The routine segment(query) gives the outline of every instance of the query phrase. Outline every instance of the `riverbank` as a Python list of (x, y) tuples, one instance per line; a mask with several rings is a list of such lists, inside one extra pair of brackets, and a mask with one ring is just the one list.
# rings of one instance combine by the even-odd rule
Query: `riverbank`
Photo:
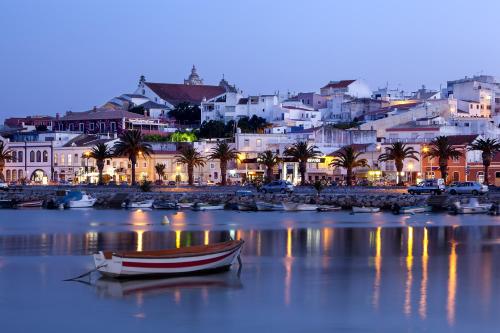
[[(340, 206), (346, 209), (350, 209), (354, 206), (364, 206), (377, 207), (388, 211), (395, 204), (406, 206), (425, 205), (429, 203), (446, 208), (454, 201), (466, 198), (446, 195), (435, 196), (423, 195), (410, 195), (398, 188), (393, 189), (387, 188), (378, 189), (374, 188), (329, 188), (318, 196), (311, 187), (300, 187), (292, 194), (263, 194), (252, 189), (252, 196), (243, 196), (237, 195), (236, 191), (242, 187), (229, 186), (223, 187), (161, 187), (155, 188), (150, 192), (141, 192), (138, 188), (128, 187), (70, 187), (40, 186), (36, 187), (25, 186), (0, 193), (0, 200), (13, 200), (19, 202), (27, 201), (42, 200), (46, 203), (55, 199), (61, 190), (84, 190), (97, 199), (95, 207), (102, 208), (116, 208), (125, 200), (138, 201), (151, 199), (180, 202), (204, 202), (232, 204), (262, 201), (271, 203), (290, 202)], [(500, 203), (500, 197), (496, 191), (479, 197), (480, 202)]]

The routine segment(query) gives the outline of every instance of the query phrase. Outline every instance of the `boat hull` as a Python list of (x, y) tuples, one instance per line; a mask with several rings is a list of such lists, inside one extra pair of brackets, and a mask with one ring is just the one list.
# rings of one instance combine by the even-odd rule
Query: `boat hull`
[(376, 207), (352, 207), (352, 212), (355, 213), (375, 213), (380, 211), (380, 208)]
[(40, 201), (33, 201), (21, 202), (17, 204), (17, 207), (20, 208), (29, 208), (42, 207), (43, 205), (43, 200), (38, 200)]
[(196, 205), (191, 208), (195, 211), (200, 211), (217, 210), (222, 210), (224, 209), (224, 205), (206, 205), (208, 206), (200, 205)]
[(256, 203), (257, 210), (260, 211), (283, 211), (284, 209), (283, 205), (281, 204), (260, 203)]
[(93, 207), (96, 201), (96, 199), (94, 198), (92, 199), (86, 200), (70, 201), (67, 203), (67, 207), (70, 208), (88, 208)]
[(165, 258), (157, 257), (130, 257), (118, 255), (113, 253), (111, 257), (105, 255), (102, 251), (94, 255), (95, 266), (100, 273), (107, 277), (120, 278), (149, 277), (189, 275), (194, 274), (203, 274), (219, 270), (227, 270), (237, 259), (240, 254), (243, 242), (240, 241), (233, 247), (225, 249), (219, 252), (187, 256)]

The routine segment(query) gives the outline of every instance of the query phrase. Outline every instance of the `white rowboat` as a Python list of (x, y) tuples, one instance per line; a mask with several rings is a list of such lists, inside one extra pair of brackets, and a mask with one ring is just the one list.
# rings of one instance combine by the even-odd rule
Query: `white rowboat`
[(353, 206), (352, 208), (352, 212), (355, 213), (375, 213), (380, 211), (380, 208), (376, 207), (364, 207), (366, 206), (359, 207)]
[(128, 252), (119, 253), (121, 252), (101, 251), (93, 256), (96, 268), (99, 272), (105, 276), (117, 278), (129, 278), (136, 277), (184, 275), (206, 273), (217, 271), (228, 270), (238, 257), (244, 242), (243, 240), (231, 241), (207, 245), (193, 246), (176, 249), (162, 250), (158, 251)]

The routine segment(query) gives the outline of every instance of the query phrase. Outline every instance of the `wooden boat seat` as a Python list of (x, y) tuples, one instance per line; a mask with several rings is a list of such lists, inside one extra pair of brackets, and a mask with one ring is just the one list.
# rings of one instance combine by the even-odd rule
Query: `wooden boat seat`
[(242, 245), (245, 241), (241, 240), (232, 240), (224, 242), (205, 245), (190, 246), (176, 249), (172, 249), (148, 251), (144, 251), (138, 252), (139, 251), (123, 252), (112, 252), (108, 251), (104, 252), (105, 259), (108, 259), (107, 254), (111, 260), (111, 254), (118, 257), (135, 258), (166, 258), (187, 257), (211, 254), (223, 252), (236, 248)]

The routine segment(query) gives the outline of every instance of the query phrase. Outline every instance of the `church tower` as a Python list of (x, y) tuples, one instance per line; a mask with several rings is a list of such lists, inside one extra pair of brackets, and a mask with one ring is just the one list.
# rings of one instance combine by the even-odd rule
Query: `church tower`
[(197, 72), (195, 65), (194, 64), (191, 70), (191, 73), (188, 78), (189, 79), (184, 80), (184, 84), (187, 85), (203, 85), (203, 79), (200, 78)]

